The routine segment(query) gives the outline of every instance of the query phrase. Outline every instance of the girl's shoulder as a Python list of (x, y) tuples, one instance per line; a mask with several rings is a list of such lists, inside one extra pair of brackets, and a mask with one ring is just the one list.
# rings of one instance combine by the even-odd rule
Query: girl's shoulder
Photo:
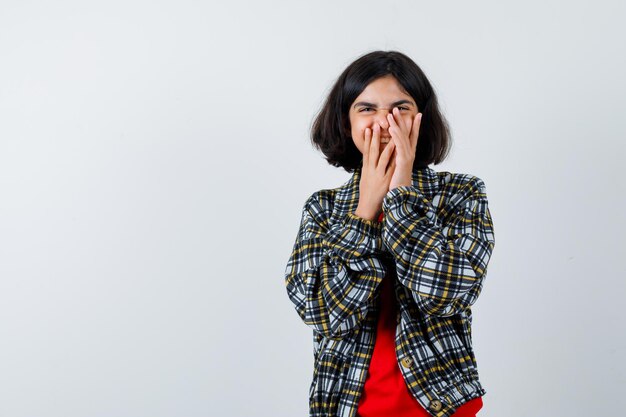
[(329, 213), (332, 212), (337, 202), (340, 204), (348, 200), (353, 199), (358, 196), (359, 183), (360, 179), (360, 171), (357, 170), (352, 172), (349, 178), (340, 185), (330, 188), (324, 188), (313, 192), (305, 201), (305, 208), (311, 208), (319, 210), (323, 210)]
[(412, 185), (418, 189), (426, 198), (430, 199), (450, 197), (454, 195), (458, 196), (484, 189), (484, 181), (476, 175), (470, 173), (445, 171), (445, 170), (438, 171), (428, 166), (413, 171), (412, 176)]
[(438, 171), (436, 173), (438, 180), (438, 194), (447, 195), (455, 195), (459, 196), (478, 193), (476, 192), (486, 193), (485, 181), (477, 175), (465, 172), (460, 172)]
[(332, 211), (339, 188), (321, 189), (313, 192), (305, 201), (304, 206), (305, 209), (321, 210), (328, 211)]

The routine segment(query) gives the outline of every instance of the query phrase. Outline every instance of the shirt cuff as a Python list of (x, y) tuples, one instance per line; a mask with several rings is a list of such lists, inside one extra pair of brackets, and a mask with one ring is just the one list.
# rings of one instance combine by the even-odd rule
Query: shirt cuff
[(422, 217), (426, 217), (433, 224), (437, 224), (437, 216), (436, 211), (432, 204), (418, 188), (412, 185), (408, 186), (403, 185), (394, 188), (388, 192), (383, 200), (382, 208), (384, 213), (393, 212), (396, 217), (403, 218), (415, 218), (416, 213)]

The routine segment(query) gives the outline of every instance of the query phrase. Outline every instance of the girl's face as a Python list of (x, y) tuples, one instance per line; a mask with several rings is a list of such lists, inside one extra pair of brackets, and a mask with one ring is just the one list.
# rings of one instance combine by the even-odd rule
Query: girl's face
[(378, 123), (381, 127), (380, 131), (381, 143), (380, 151), (384, 150), (390, 137), (389, 129), (389, 123), (387, 119), (387, 114), (392, 113), (394, 107), (399, 107), (401, 120), (396, 120), (397, 124), (411, 122), (419, 110), (413, 98), (403, 91), (402, 87), (392, 75), (386, 75), (371, 82), (352, 103), (349, 112), (349, 117), (352, 139), (360, 152), (364, 153), (365, 129), (369, 127), (373, 132), (374, 123)]

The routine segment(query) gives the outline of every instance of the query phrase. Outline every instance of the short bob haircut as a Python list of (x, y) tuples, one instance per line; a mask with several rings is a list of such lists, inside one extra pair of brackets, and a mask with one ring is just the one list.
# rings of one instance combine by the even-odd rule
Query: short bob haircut
[(321, 151), (330, 165), (343, 168), (350, 173), (362, 166), (362, 155), (352, 140), (349, 117), (349, 108), (357, 97), (372, 81), (391, 74), (415, 101), (422, 116), (413, 170), (426, 165), (441, 163), (448, 155), (451, 142), (449, 126), (439, 109), (437, 98), (433, 89), (425, 74), (415, 62), (403, 53), (396, 51), (374, 51), (363, 55), (350, 64), (337, 79), (320, 111), (315, 118), (311, 130), (311, 139), (313, 146)]

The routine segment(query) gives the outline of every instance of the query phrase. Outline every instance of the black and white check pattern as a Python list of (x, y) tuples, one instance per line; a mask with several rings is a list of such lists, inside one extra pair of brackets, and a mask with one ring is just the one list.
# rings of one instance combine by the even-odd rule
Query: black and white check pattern
[(316, 191), (305, 202), (296, 240), (285, 271), (285, 282), (288, 295), (301, 319), (313, 330), (314, 371), (310, 391), (310, 417), (354, 417), (375, 343), (380, 284), (387, 273), (393, 275), (398, 308), (396, 336), (396, 355), (409, 391), (432, 416), (449, 417), (461, 404), (486, 393), (480, 382), (471, 337), (471, 308), (481, 292), (495, 242), (484, 182), (474, 175), (436, 171), (426, 166), (413, 171), (413, 185), (396, 187), (386, 194), (382, 207), (384, 215), (382, 222), (366, 220), (354, 215), (359, 195), (360, 169), (356, 170), (348, 181), (340, 187)]

